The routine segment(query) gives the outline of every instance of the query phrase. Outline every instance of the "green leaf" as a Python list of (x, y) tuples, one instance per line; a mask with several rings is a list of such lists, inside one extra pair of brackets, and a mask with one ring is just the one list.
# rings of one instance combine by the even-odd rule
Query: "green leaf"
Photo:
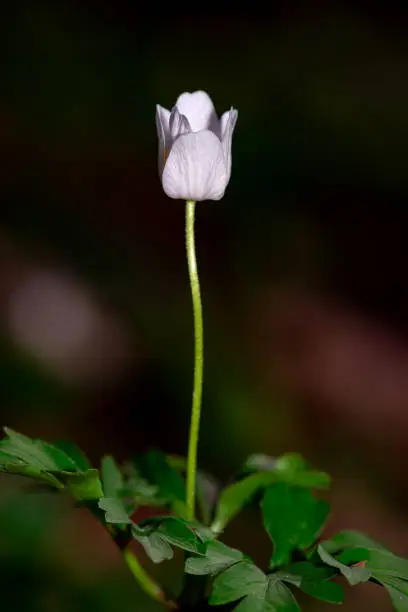
[(154, 563), (160, 563), (166, 560), (172, 559), (174, 555), (171, 545), (158, 533), (147, 528), (141, 528), (135, 524), (132, 528), (132, 534), (135, 540), (137, 540), (143, 547), (146, 553)]
[(81, 449), (71, 442), (66, 440), (61, 440), (53, 443), (52, 442), (52, 446), (57, 448), (63, 452), (74, 462), (77, 471), (81, 471), (85, 472), (90, 469), (92, 469), (92, 465)]
[(101, 465), (101, 473), (104, 495), (109, 498), (117, 498), (122, 490), (124, 486), (123, 476), (114, 459), (112, 456), (106, 456), (102, 458)]
[(299, 455), (291, 454), (276, 459), (275, 464), (270, 466), (270, 470), (252, 474), (227, 487), (221, 492), (214, 520), (211, 528), (215, 534), (219, 534), (232, 519), (249, 503), (253, 502), (255, 497), (272, 484), (280, 482), (303, 488), (327, 488), (330, 484), (330, 479), (328, 475), (321, 472), (308, 470), (307, 465)]
[(105, 511), (105, 519), (106, 523), (119, 524), (133, 524), (123, 504), (120, 500), (116, 498), (112, 498), (103, 497), (99, 500), (98, 507), (104, 511)]
[(214, 533), (218, 534), (222, 532), (224, 528), (242, 509), (246, 504), (253, 500), (256, 493), (276, 479), (272, 473), (266, 472), (260, 472), (247, 477), (227, 487), (221, 492), (218, 503), (214, 520), (211, 527)]
[[(330, 567), (322, 566), (317, 567), (308, 561), (303, 561), (287, 565), (276, 573), (281, 580), (288, 581), (297, 586), (299, 586), (301, 579), (316, 581), (321, 581), (329, 579), (336, 575), (337, 573), (335, 569)], [(297, 578), (295, 582), (287, 579), (286, 575)]]
[(330, 581), (315, 582), (306, 580), (302, 580), (301, 584), (299, 588), (305, 593), (321, 601), (333, 604), (340, 604), (344, 602), (344, 589), (338, 584), (336, 582)]
[(76, 465), (74, 461), (60, 449), (44, 441), (32, 439), (16, 432), (9, 428), (4, 428), (7, 437), (0, 441), (0, 452), (34, 467), (45, 471), (60, 470), (65, 470), (76, 471)]
[(167, 517), (155, 517), (143, 522), (144, 527), (147, 524), (152, 528), (171, 544), (177, 547), (190, 552), (198, 554), (204, 554), (205, 546), (202, 538), (199, 532), (194, 526), (181, 517), (169, 516)]
[(0, 472), (27, 477), (48, 485), (57, 489), (63, 489), (64, 485), (53, 475), (38, 468), (20, 463), (2, 463), (4, 459), (0, 454)]
[(408, 579), (408, 561), (393, 554), (383, 548), (379, 550), (360, 547), (346, 550), (340, 553), (336, 558), (344, 564), (351, 564), (365, 561), (367, 567), (376, 578), (379, 574), (390, 575), (402, 578)]
[(299, 612), (299, 607), (291, 591), (273, 575), (268, 577), (258, 568), (252, 564), (242, 560), (219, 574), (214, 580), (209, 603), (213, 605), (221, 605), (241, 600), (235, 608), (235, 612)]
[(304, 550), (313, 544), (325, 524), (330, 508), (327, 502), (316, 499), (309, 490), (291, 486), (284, 483), (277, 483), (267, 489), (262, 504), (262, 508), (264, 519), (264, 525), (274, 544), (274, 549), (271, 561), (271, 567), (287, 564), (291, 558), (291, 553), (297, 549)]
[(72, 444), (64, 442), (59, 442), (53, 445), (41, 440), (34, 440), (5, 427), (6, 437), (0, 443), (0, 470), (6, 472), (20, 475), (32, 478), (61, 490), (66, 485), (76, 500), (81, 501), (86, 501), (98, 499), (103, 496), (98, 471), (86, 467), (89, 463), (79, 450)]
[(404, 592), (398, 589), (385, 585), (385, 589), (386, 588), (390, 596), (394, 609), (398, 612), (408, 612), (408, 594), (405, 590)]
[(230, 548), (221, 542), (214, 540), (208, 542), (205, 551), (205, 556), (201, 557), (188, 557), (185, 564), (185, 572), (189, 574), (198, 575), (214, 575), (236, 563), (243, 560), (244, 556), (240, 551)]
[(124, 465), (122, 470), (123, 474), (123, 488), (120, 492), (120, 496), (129, 514), (131, 514), (140, 506), (146, 506), (163, 507), (169, 504), (168, 500), (158, 497), (158, 486), (150, 484), (146, 479), (142, 477), (136, 466), (132, 462)]
[[(362, 571), (372, 579), (380, 583), (387, 589), (396, 612), (408, 612), (408, 561), (395, 555), (373, 540), (357, 532), (341, 532), (321, 545), (327, 554), (336, 555), (330, 558), (342, 566), (341, 573), (352, 571), (354, 575), (352, 584), (355, 583), (356, 577), (355, 572)], [(364, 562), (364, 567), (346, 567), (349, 565)], [(320, 550), (318, 549), (319, 555), (323, 558)]]
[(157, 486), (157, 493), (158, 497), (164, 499), (171, 506), (175, 513), (181, 516), (186, 516), (186, 508), (185, 504), (186, 494), (185, 485), (183, 479), (178, 471), (171, 466), (168, 457), (160, 451), (152, 450), (138, 458), (136, 464), (142, 475), (149, 483)]
[(205, 546), (201, 536), (194, 525), (179, 517), (167, 516), (169, 517), (156, 517), (143, 522), (141, 525), (132, 525), (132, 536), (143, 545), (147, 553), (154, 562), (158, 563), (173, 556), (172, 551), (170, 557), (171, 546), (175, 546), (183, 550), (196, 554), (203, 555), (205, 551)]
[(310, 466), (300, 454), (296, 453), (286, 453), (280, 457), (276, 459), (276, 464), (275, 469), (281, 470), (286, 472), (297, 473), (302, 473), (308, 470)]
[(79, 501), (86, 501), (97, 500), (103, 497), (103, 492), (98, 470), (94, 469), (89, 469), (88, 471), (76, 473), (64, 472), (59, 473), (59, 477), (62, 481), (69, 489), (74, 498)]
[(251, 472), (249, 473), (264, 471), (272, 471), (276, 468), (277, 459), (264, 454), (253, 454), (247, 458), (243, 465), (242, 470), (243, 473)]
[(346, 530), (340, 532), (328, 540), (325, 541), (325, 548), (331, 555), (342, 550), (350, 548), (362, 547), (380, 550), (386, 550), (382, 545), (376, 542), (367, 536), (359, 532), (351, 530)]
[(240, 599), (248, 595), (251, 595), (257, 598), (263, 599), (265, 595), (268, 582), (266, 575), (260, 569), (248, 562), (242, 561), (230, 567), (218, 575), (213, 582), (212, 592), (209, 601), (211, 605), (220, 605), (229, 603)]
[[(272, 606), (271, 610), (278, 612), (300, 612), (300, 609), (293, 594), (287, 586), (280, 581), (275, 579), (272, 574), (269, 578), (269, 583), (266, 595), (266, 602)], [(266, 611), (269, 608), (265, 608)]]
[(393, 604), (396, 610), (406, 612), (408, 609), (407, 605), (408, 601), (408, 561), (394, 555), (390, 552), (383, 549), (378, 550), (368, 549), (356, 549), (352, 551), (346, 551), (339, 556), (344, 558), (347, 553), (354, 553), (367, 558), (366, 567), (371, 573), (373, 578), (384, 586), (390, 595)]
[(330, 567), (317, 567), (309, 562), (300, 562), (287, 566), (275, 574), (282, 582), (287, 582), (296, 586), (301, 589), (305, 593), (325, 602), (336, 604), (344, 602), (344, 590), (340, 585), (330, 580), (337, 573), (335, 569)]
[(317, 551), (322, 561), (328, 565), (337, 569), (341, 572), (350, 585), (354, 586), (362, 582), (366, 582), (370, 579), (371, 575), (370, 571), (364, 567), (349, 567), (338, 560), (329, 553), (327, 551), (324, 543), (318, 545)]

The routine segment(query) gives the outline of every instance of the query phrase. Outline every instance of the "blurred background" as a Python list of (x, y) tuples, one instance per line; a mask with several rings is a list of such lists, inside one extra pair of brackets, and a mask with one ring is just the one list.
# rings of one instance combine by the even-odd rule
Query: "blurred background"
[[(128, 0), (17, 1), (1, 8), (2, 94), (0, 101), (0, 373), (0, 423), (48, 440), (68, 438), (80, 445), (95, 464), (108, 451), (122, 460), (153, 446), (179, 455), (186, 452), (192, 379), (192, 319), (184, 249), (184, 203), (165, 198), (157, 173), (155, 103), (171, 108), (181, 91), (208, 90), (220, 114), (232, 105), (240, 111), (234, 138), (232, 179), (223, 201), (198, 205), (197, 236), (205, 314), (205, 384), (199, 464), (225, 482), (250, 453), (302, 452), (312, 463), (334, 475), (330, 532), (343, 528), (361, 529), (402, 555), (408, 555), (406, 441), (408, 434), (408, 156), (408, 50), (406, 12), (395, 3), (273, 2), (267, 13), (255, 4), (243, 11), (226, 1), (194, 7), (182, 4), (143, 6)], [(22, 497), (21, 483), (3, 475), (0, 479), (0, 585), (3, 599), (13, 611), (160, 610), (137, 589), (110, 539), (86, 512), (74, 510), (68, 498), (38, 494)], [(229, 526), (225, 539), (264, 564), (270, 551), (259, 521), (249, 512)], [(390, 603), (374, 585), (348, 592), (344, 610), (391, 610)], [(329, 610), (329, 605), (304, 605), (307, 610)]]

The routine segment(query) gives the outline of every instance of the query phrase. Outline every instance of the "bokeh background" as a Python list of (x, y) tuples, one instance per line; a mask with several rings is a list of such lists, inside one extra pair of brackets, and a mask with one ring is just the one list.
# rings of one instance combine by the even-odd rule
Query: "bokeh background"
[[(2, 52), (0, 115), (0, 398), (1, 422), (29, 435), (50, 439), (70, 438), (96, 463), (108, 451), (122, 460), (155, 445), (171, 453), (185, 454), (192, 382), (192, 319), (184, 253), (184, 203), (166, 199), (157, 176), (155, 103), (171, 108), (180, 92), (207, 89), (220, 113), (232, 105), (240, 111), (233, 144), (233, 173), (223, 201), (198, 205), (197, 235), (205, 313), (206, 376), (199, 464), (224, 482), (249, 453), (297, 451), (333, 475), (331, 531), (341, 528), (362, 529), (401, 555), (408, 555), (406, 439), (408, 435), (408, 156), (408, 50), (406, 10), (393, 3), (275, 2), (267, 9), (254, 3), (244, 9), (225, 1), (203, 5), (144, 5), (127, 0), (20, 1), (2, 5), (0, 25)], [(135, 586), (116, 549), (92, 518), (62, 497), (21, 493), (21, 483), (3, 475), (0, 480), (0, 582), (3, 605), (15, 611), (158, 610)], [(270, 553), (260, 525), (249, 512), (229, 526), (225, 539), (264, 563)], [(365, 586), (347, 593), (346, 610), (391, 610), (378, 588)], [(306, 610), (328, 610), (324, 603)]]

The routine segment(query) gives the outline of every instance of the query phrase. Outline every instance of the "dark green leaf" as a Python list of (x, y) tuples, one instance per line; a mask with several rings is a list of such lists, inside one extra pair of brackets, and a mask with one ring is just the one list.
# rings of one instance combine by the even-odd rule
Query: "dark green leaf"
[(204, 554), (205, 548), (202, 538), (196, 528), (180, 517), (170, 516), (168, 517), (157, 517), (143, 523), (144, 527), (147, 524), (171, 544), (184, 550), (198, 554)]
[(299, 588), (305, 593), (315, 598), (328, 603), (335, 604), (340, 604), (344, 602), (344, 589), (337, 583), (329, 580), (320, 582), (315, 582), (303, 579)]
[[(269, 577), (269, 582), (266, 594), (266, 600), (272, 607), (273, 612), (301, 612), (293, 594), (287, 586), (280, 581), (275, 579), (273, 575)], [(265, 612), (270, 609), (269, 608), (265, 608)]]
[(35, 440), (18, 433), (13, 430), (8, 428), (4, 428), (7, 437), (0, 442), (0, 452), (4, 453), (31, 466), (45, 471), (60, 470), (65, 470), (76, 471), (76, 465), (74, 461), (60, 449), (40, 440)]
[(244, 561), (232, 566), (218, 575), (214, 580), (210, 600), (210, 605), (220, 605), (236, 601), (248, 595), (251, 595), (259, 599), (264, 599), (268, 582), (266, 575), (258, 568), (252, 564)]
[(386, 588), (390, 596), (394, 609), (398, 612), (408, 612), (408, 595), (407, 591), (403, 592), (387, 585), (385, 585), (385, 589)]
[(256, 595), (252, 595), (250, 594), (241, 601), (234, 609), (235, 612), (274, 612), (275, 608), (272, 608), (266, 601), (264, 597), (259, 597)]
[(373, 578), (384, 586), (390, 595), (394, 608), (399, 612), (407, 612), (408, 608), (408, 563), (406, 560), (396, 556), (384, 549), (377, 550), (367, 549), (356, 549), (352, 551), (346, 551), (339, 555), (343, 558), (348, 553), (358, 553), (360, 557), (365, 556), (367, 560), (366, 567), (371, 573)]
[[(342, 566), (342, 573), (353, 571), (354, 584), (356, 579), (355, 572), (361, 571), (384, 586), (390, 595), (394, 608), (399, 612), (408, 612), (408, 561), (397, 556), (388, 551), (381, 545), (367, 537), (357, 532), (342, 532), (322, 544), (327, 554), (336, 555), (330, 558)], [(364, 567), (348, 567), (346, 566), (361, 563)], [(319, 549), (319, 555), (323, 558)]]
[(201, 537), (195, 527), (180, 517), (158, 517), (145, 521), (140, 525), (133, 525), (132, 530), (133, 537), (143, 545), (147, 553), (154, 562), (158, 563), (173, 556), (171, 546), (175, 546), (183, 550), (197, 554), (204, 554), (205, 546)]
[(136, 525), (133, 525), (132, 530), (132, 534), (135, 540), (137, 540), (143, 547), (146, 553), (154, 563), (160, 563), (166, 560), (172, 559), (174, 555), (171, 545), (158, 533), (148, 528), (142, 528)]
[(236, 612), (299, 612), (299, 608), (291, 591), (273, 575), (268, 577), (257, 567), (247, 561), (240, 561), (219, 574), (214, 580), (211, 595), (209, 601), (211, 605), (221, 605), (240, 600), (235, 609)]
[(59, 473), (58, 476), (69, 489), (74, 498), (79, 501), (86, 501), (97, 500), (103, 497), (103, 492), (98, 470), (92, 469), (87, 470), (89, 471), (76, 473), (64, 472)]
[(120, 496), (130, 514), (131, 514), (140, 506), (146, 506), (163, 507), (169, 504), (169, 500), (158, 497), (158, 487), (149, 483), (146, 479), (142, 477), (139, 471), (134, 464), (124, 464), (123, 469), (124, 478), (123, 487)]
[(220, 495), (216, 511), (215, 518), (211, 527), (214, 533), (221, 533), (224, 528), (242, 509), (247, 503), (251, 502), (256, 494), (261, 490), (276, 480), (276, 475), (271, 472), (260, 472), (249, 476), (225, 488)]
[(123, 477), (121, 472), (112, 456), (106, 456), (102, 458), (101, 465), (101, 473), (104, 495), (109, 498), (114, 498), (118, 497), (124, 486)]
[(311, 488), (321, 488), (325, 489), (329, 487), (331, 480), (327, 473), (314, 470), (310, 470), (308, 463), (298, 453), (287, 453), (277, 459), (274, 470), (278, 475), (280, 481), (297, 486)]
[(221, 533), (224, 528), (247, 504), (252, 502), (256, 496), (266, 488), (277, 482), (287, 483), (293, 486), (309, 488), (327, 488), (330, 484), (330, 479), (327, 474), (316, 471), (309, 471), (303, 459), (298, 455), (285, 455), (276, 460), (273, 469), (252, 474), (227, 487), (221, 492), (212, 529), (215, 534)]
[(247, 458), (242, 468), (242, 472), (253, 472), (268, 471), (272, 471), (276, 468), (277, 459), (263, 454), (253, 454)]
[(88, 459), (82, 451), (76, 445), (69, 441), (61, 440), (62, 441), (53, 442), (52, 445), (60, 450), (66, 454), (74, 463), (77, 471), (82, 471), (86, 472), (87, 470), (92, 469), (92, 466)]
[[(64, 485), (53, 475), (38, 468), (22, 463), (0, 463), (0, 472), (2, 472), (17, 475), (34, 479), (57, 489), (63, 489)], [(0, 457), (0, 462), (2, 462), (4, 458)]]
[[(337, 574), (336, 569), (329, 567), (318, 567), (307, 561), (295, 563), (286, 566), (276, 573), (281, 580), (288, 581), (284, 576), (287, 574), (302, 579), (317, 581), (322, 581), (331, 578)], [(295, 584), (298, 586), (298, 582), (291, 582)]]
[(280, 470), (287, 473), (302, 473), (308, 470), (310, 466), (300, 454), (296, 453), (286, 453), (280, 457), (276, 459), (275, 469)]
[(123, 504), (119, 499), (115, 498), (108, 498), (104, 497), (99, 500), (98, 507), (104, 511), (105, 511), (105, 520), (107, 523), (120, 524), (133, 524)]
[(243, 560), (244, 556), (240, 551), (233, 549), (218, 541), (213, 540), (208, 542), (205, 551), (205, 556), (201, 557), (190, 557), (186, 560), (185, 567), (185, 572), (190, 574), (199, 575), (214, 575), (236, 563)]
[(322, 561), (328, 565), (339, 570), (347, 580), (349, 584), (353, 586), (361, 582), (365, 582), (369, 580), (371, 576), (370, 571), (364, 567), (349, 567), (339, 561), (326, 551), (325, 544), (326, 543), (318, 544), (318, 553)]
[(347, 565), (357, 563), (362, 561), (366, 561), (366, 568), (370, 570), (375, 577), (379, 574), (396, 576), (402, 578), (408, 579), (408, 561), (395, 555), (392, 553), (383, 549), (378, 550), (366, 548), (357, 548), (345, 550), (336, 557), (339, 561)]
[(185, 516), (186, 512), (185, 502), (186, 496), (185, 484), (179, 472), (171, 466), (169, 461), (166, 455), (160, 451), (153, 450), (140, 457), (137, 462), (137, 467), (139, 468), (142, 475), (151, 484), (156, 485), (158, 489), (157, 493), (158, 497), (167, 501), (178, 515)]
[(379, 550), (386, 550), (383, 546), (358, 531), (346, 530), (338, 533), (329, 540), (325, 541), (325, 548), (330, 554), (334, 554), (343, 550), (351, 548), (361, 547)]
[(271, 561), (271, 567), (286, 564), (290, 561), (292, 552), (297, 549), (304, 550), (313, 544), (325, 524), (330, 509), (327, 502), (316, 499), (309, 490), (291, 486), (281, 482), (271, 486), (266, 490), (262, 505), (265, 528), (273, 541), (274, 549)]
[(317, 567), (309, 562), (300, 562), (287, 566), (275, 574), (282, 582), (287, 582), (296, 586), (306, 593), (320, 600), (330, 603), (342, 603), (344, 599), (344, 591), (341, 586), (329, 579), (337, 574), (335, 568), (327, 567)]

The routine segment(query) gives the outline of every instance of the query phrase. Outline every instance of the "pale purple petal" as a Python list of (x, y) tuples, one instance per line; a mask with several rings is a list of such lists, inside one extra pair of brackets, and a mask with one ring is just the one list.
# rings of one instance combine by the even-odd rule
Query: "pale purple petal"
[(190, 133), (192, 131), (189, 123), (186, 117), (179, 112), (176, 106), (172, 109), (170, 116), (169, 125), (169, 130), (172, 143), (180, 136), (186, 134)]
[(232, 143), (232, 139), (233, 133), (236, 123), (238, 116), (238, 111), (232, 108), (230, 110), (223, 114), (220, 121), (221, 129), (221, 138), (223, 151), (227, 170), (228, 181), (231, 173), (232, 154), (231, 156)]
[(169, 129), (170, 111), (164, 108), (157, 104), (156, 109), (156, 125), (159, 144), (159, 158), (158, 162), (159, 168), (159, 174), (161, 175), (163, 171), (166, 159), (171, 146), (171, 141)]
[(207, 93), (203, 91), (197, 91), (192, 93), (186, 92), (180, 95), (177, 100), (176, 105), (180, 113), (186, 117), (190, 125), (193, 132), (197, 132), (203, 130), (212, 130), (216, 135), (220, 136), (219, 121), (215, 111), (213, 103)]
[(162, 178), (163, 188), (166, 194), (171, 198), (196, 201), (221, 199), (224, 194), (228, 179), (221, 142), (213, 132), (206, 130), (198, 133), (192, 133), (180, 136), (174, 143), (164, 168)]

